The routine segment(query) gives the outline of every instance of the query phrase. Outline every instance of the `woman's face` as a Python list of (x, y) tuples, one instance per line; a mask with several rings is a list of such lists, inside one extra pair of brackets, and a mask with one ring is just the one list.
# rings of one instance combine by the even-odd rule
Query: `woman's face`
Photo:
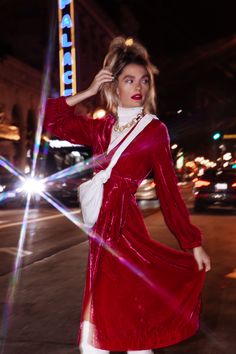
[(145, 102), (150, 86), (150, 82), (148, 73), (145, 67), (141, 65), (135, 64), (127, 64), (124, 68), (121, 74), (118, 76), (117, 93), (119, 100), (119, 105), (123, 107), (136, 107), (143, 106)]

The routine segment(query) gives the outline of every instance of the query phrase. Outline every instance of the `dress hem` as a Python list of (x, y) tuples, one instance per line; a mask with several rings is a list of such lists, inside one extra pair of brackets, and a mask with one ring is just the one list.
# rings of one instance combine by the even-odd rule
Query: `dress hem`
[(191, 331), (189, 329), (184, 332), (181, 332), (181, 334), (174, 336), (166, 336), (166, 338), (163, 338), (163, 333), (162, 335), (162, 339), (157, 340), (156, 338), (158, 334), (155, 336), (151, 338), (147, 338), (146, 341), (143, 337), (141, 341), (143, 343), (142, 344), (138, 344), (139, 340), (138, 342), (137, 338), (134, 339), (135, 345), (131, 345), (131, 341), (129, 337), (127, 340), (129, 342), (121, 344), (120, 342), (116, 344), (114, 340), (110, 341), (106, 341), (104, 340), (100, 343), (99, 347), (93, 344), (91, 344), (97, 348), (97, 349), (101, 349), (111, 351), (119, 351), (138, 350), (157, 349), (171, 346), (188, 339), (189, 338), (193, 336), (198, 332), (199, 328), (195, 329)]

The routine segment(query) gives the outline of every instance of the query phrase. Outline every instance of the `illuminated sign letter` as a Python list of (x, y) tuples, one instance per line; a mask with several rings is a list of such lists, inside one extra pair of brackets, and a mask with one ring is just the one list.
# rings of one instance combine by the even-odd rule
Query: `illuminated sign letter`
[(64, 66), (68, 65), (72, 65), (72, 61), (73, 63), (72, 58), (72, 57), (70, 52), (68, 52), (64, 54), (63, 63)]
[(63, 96), (69, 96), (73, 94), (73, 90), (71, 89), (65, 89), (63, 93)]
[(67, 14), (63, 16), (61, 24), (61, 28), (70, 28), (72, 27), (72, 23), (71, 18), (69, 14)]
[(65, 72), (64, 75), (64, 83), (68, 85), (68, 84), (72, 84), (72, 80), (73, 82), (72, 78), (73, 72), (69, 70)]
[(62, 46), (63, 48), (70, 47), (71, 47), (72, 44), (73, 43), (68, 41), (68, 36), (66, 33), (62, 35)]
[(59, 7), (60, 9), (64, 9), (67, 5), (71, 3), (71, 0), (59, 0)]

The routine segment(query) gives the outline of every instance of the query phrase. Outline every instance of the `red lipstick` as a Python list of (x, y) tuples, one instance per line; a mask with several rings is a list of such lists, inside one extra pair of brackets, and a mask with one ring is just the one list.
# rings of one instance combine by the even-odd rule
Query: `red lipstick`
[(134, 95), (130, 97), (134, 100), (141, 100), (142, 99), (142, 95), (140, 94), (134, 94)]

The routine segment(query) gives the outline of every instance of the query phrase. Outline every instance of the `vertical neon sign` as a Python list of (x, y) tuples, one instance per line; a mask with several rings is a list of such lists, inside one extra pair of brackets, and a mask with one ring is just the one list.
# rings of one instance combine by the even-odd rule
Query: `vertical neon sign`
[(59, 54), (60, 76), (60, 92), (61, 96), (69, 96), (76, 93), (76, 64), (75, 45), (74, 28), (75, 30), (74, 19), (74, 4), (73, 0), (58, 0), (58, 14), (59, 36)]

